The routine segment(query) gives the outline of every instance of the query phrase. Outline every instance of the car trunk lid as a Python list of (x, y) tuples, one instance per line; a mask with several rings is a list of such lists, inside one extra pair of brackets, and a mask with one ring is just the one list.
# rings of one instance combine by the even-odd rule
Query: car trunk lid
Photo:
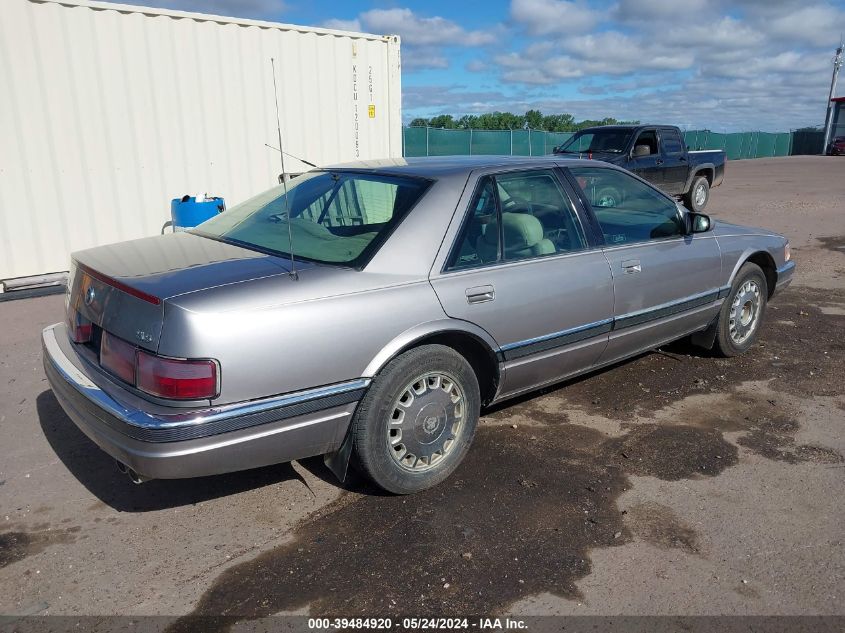
[[(178, 233), (99, 247), (75, 253), (68, 283), (66, 310), (69, 324), (76, 320), (93, 325), (95, 330), (103, 330), (145, 349), (156, 351), (160, 340), (167, 300), (173, 297), (210, 288), (268, 276), (287, 274), (289, 270), (284, 259), (187, 233)], [(92, 342), (96, 346), (96, 331)]]

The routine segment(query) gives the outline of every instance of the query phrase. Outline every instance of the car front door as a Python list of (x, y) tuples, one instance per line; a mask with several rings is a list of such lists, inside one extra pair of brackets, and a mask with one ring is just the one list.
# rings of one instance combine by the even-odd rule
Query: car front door
[(632, 146), (631, 156), (628, 166), (629, 170), (658, 187), (662, 186), (663, 176), (663, 159), (660, 153), (656, 129), (648, 128), (638, 132), (637, 136)]
[(486, 330), (499, 343), (499, 358), (505, 364), (499, 395), (514, 395), (595, 365), (606, 345), (612, 317), (613, 293), (611, 273), (605, 257), (586, 226), (583, 211), (573, 203), (572, 190), (557, 169), (545, 168), (472, 176), (459, 208), (467, 211), (456, 215), (460, 230), (449, 229), (455, 239), (444, 242), (444, 250), (430, 279), (446, 313), (453, 318), (469, 321)]
[(684, 192), (689, 167), (683, 141), (677, 129), (669, 128), (660, 128), (659, 133), (660, 150), (663, 161), (663, 182), (660, 188), (667, 193), (674, 195), (678, 195)]
[[(685, 217), (675, 202), (649, 185), (618, 169), (589, 166), (570, 168), (571, 175), (582, 191), (605, 243), (603, 250), (612, 271), (615, 297), (613, 326), (607, 347), (598, 363), (605, 364), (657, 346), (706, 327), (716, 315), (725, 289), (720, 288), (721, 253), (713, 233), (687, 234)], [(605, 206), (595, 192), (611, 186), (620, 192), (620, 202), (614, 206)]]

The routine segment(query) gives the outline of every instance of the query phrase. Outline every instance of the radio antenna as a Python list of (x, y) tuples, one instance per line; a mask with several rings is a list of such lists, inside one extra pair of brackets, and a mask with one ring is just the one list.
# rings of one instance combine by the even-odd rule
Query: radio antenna
[(274, 58), (271, 57), (271, 64), (272, 68), (275, 106), (280, 157), (281, 161), (283, 191), (285, 200), (285, 208), (288, 230), (291, 268), (289, 275), (293, 280), (298, 280), (298, 276), (295, 263), (291, 223), (290, 202), (288, 196), (288, 189), (287, 185), (288, 177), (285, 167), (285, 153), (283, 149), (278, 100), (276, 76)]
[[(313, 163), (287, 152), (284, 152), (286, 155), (314, 168), (319, 168), (319, 166)], [(280, 151), (279, 149), (269, 144), (265, 143), (265, 147), (269, 148), (275, 151)]]

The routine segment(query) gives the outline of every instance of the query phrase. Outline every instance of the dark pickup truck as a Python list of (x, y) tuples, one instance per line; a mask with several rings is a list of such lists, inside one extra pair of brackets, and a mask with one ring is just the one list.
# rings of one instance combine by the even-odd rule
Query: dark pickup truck
[[(727, 157), (723, 150), (689, 151), (678, 128), (673, 126), (647, 125), (614, 125), (588, 128), (581, 130), (560, 146), (554, 148), (554, 154), (569, 155), (575, 154), (618, 165), (636, 174), (671, 195), (682, 199), (690, 210), (701, 213), (709, 199), (710, 188), (722, 184)], [(606, 197), (612, 197), (614, 192), (608, 191)], [(614, 201), (607, 200), (609, 206), (614, 206)]]

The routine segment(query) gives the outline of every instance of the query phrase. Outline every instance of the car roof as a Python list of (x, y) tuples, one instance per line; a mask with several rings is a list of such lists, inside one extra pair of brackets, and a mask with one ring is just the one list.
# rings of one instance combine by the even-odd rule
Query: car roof
[(637, 129), (643, 127), (659, 127), (657, 126), (635, 124), (629, 125), (605, 125), (593, 126), (585, 128), (577, 131), (581, 132), (591, 130), (601, 129), (612, 130), (626, 130)]
[(677, 126), (669, 124), (618, 124), (614, 125), (605, 125), (593, 126), (579, 130), (577, 131), (580, 132), (591, 131), (599, 129), (620, 130), (635, 130), (645, 128), (657, 128), (664, 129), (668, 128), (675, 129), (679, 129)]
[(428, 178), (436, 178), (445, 176), (467, 174), (472, 171), (482, 169), (527, 167), (532, 168), (560, 166), (566, 166), (570, 164), (584, 164), (580, 158), (564, 158), (554, 155), (533, 157), (517, 156), (486, 156), (462, 156), (418, 157), (357, 161), (329, 166), (321, 169), (330, 170), (351, 170), (375, 173), (386, 173)]

